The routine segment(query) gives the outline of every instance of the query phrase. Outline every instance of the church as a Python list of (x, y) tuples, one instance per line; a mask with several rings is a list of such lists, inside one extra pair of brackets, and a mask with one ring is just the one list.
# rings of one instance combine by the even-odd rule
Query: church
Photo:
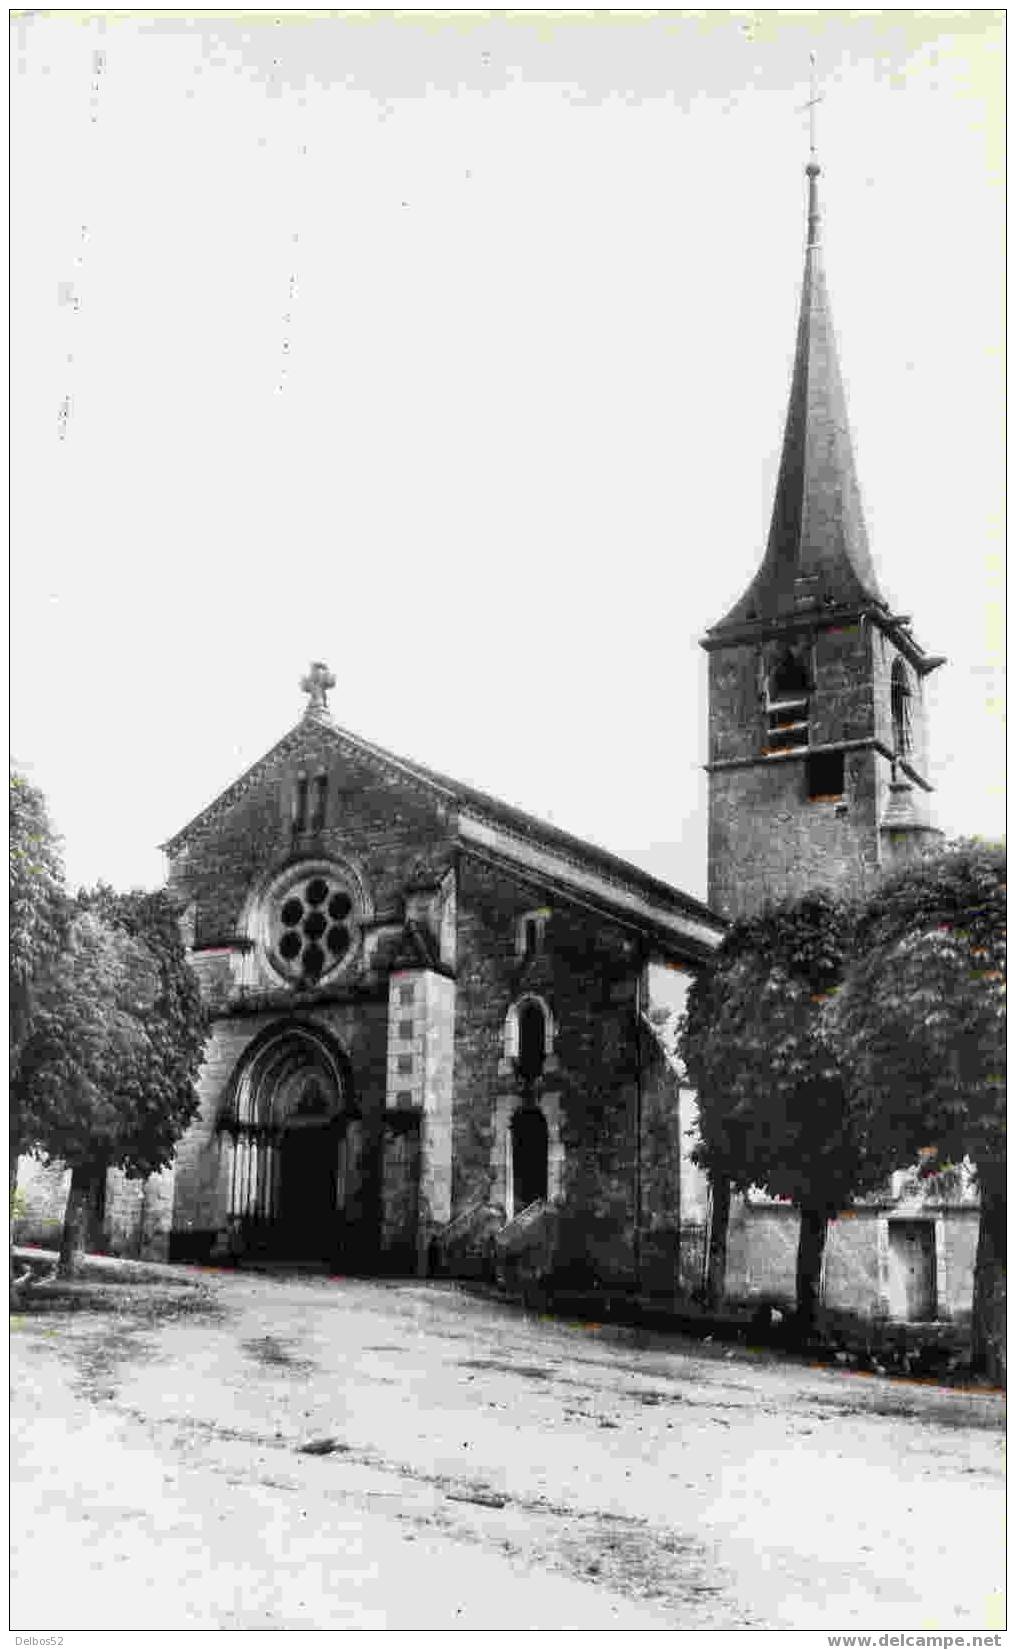
[[(814, 885), (858, 893), (936, 837), (929, 810), (925, 682), (940, 664), (883, 598), (869, 552), (822, 265), (817, 162), (808, 164), (805, 265), (793, 374), (768, 545), (744, 595), (702, 640), (709, 659), (708, 904), (494, 797), (370, 743), (332, 720), (328, 666), (315, 661), (301, 684), (307, 705), (287, 735), (165, 844), (170, 877), (211, 1022), (198, 1111), (170, 1169), (141, 1186), (111, 1173), (106, 1214), (109, 1248), (202, 1263), (282, 1260), (351, 1271), (509, 1275), (513, 1261), (548, 1276), (649, 1293), (691, 1292), (700, 1280), (709, 1196), (688, 1154), (694, 1106), (646, 1011), (648, 969), (663, 966), (691, 978), (733, 919)], [(968, 1310), (978, 1211), (969, 1195), (933, 1203), (903, 1175), (888, 1191), (833, 1224), (826, 1260), (825, 1299), (873, 1316), (950, 1317)], [(796, 1211), (752, 1194), (734, 1204), (728, 1254), (727, 1292), (743, 1298), (792, 1296)]]
[(170, 886), (180, 901), (212, 1026), (198, 1118), (177, 1151), (168, 1246), (171, 1258), (212, 1261), (231, 1255), (325, 1261), (336, 1269), (422, 1271), (454, 1266), (456, 1254), (479, 1257), (492, 1236), (534, 1209), (553, 1211), (553, 1232), (540, 1231), (556, 1265), (582, 1266), (603, 1283), (622, 1284), (661, 1264), (673, 1272), (679, 1230), (677, 1109), (674, 1076), (645, 1020), (645, 974), (652, 963), (692, 970), (718, 942), (724, 925), (705, 905), (613, 857), (467, 786), (374, 746), (333, 722), (326, 705), (333, 677), (317, 662), (304, 680), (306, 711), (277, 746), (166, 844)]

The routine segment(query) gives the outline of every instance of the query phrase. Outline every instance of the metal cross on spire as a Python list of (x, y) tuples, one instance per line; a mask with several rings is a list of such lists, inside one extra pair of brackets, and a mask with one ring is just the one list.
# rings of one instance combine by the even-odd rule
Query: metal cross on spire
[(817, 61), (815, 52), (811, 52), (809, 56), (810, 66), (810, 96), (805, 105), (801, 106), (801, 112), (807, 111), (809, 126), (809, 141), (810, 163), (817, 166), (817, 131), (816, 110), (819, 103), (824, 100), (824, 94), (818, 90), (817, 75)]
[(327, 714), (327, 694), (336, 684), (336, 678), (325, 663), (318, 661), (313, 661), (307, 674), (300, 682), (301, 690), (308, 695), (308, 702), (304, 715)]

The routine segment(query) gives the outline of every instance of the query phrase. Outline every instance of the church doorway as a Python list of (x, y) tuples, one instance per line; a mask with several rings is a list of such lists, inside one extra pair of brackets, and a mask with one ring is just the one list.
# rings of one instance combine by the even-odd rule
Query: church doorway
[(335, 1256), (338, 1243), (338, 1190), (337, 1179), (340, 1133), (339, 1121), (305, 1124), (292, 1119), (281, 1137), (280, 1206), (275, 1248), (294, 1259), (330, 1259)]
[(350, 1153), (350, 1139), (359, 1132), (351, 1109), (348, 1070), (340, 1051), (319, 1028), (289, 1025), (261, 1039), (245, 1059), (231, 1090), (231, 1098), (219, 1127), (227, 1161), (229, 1242), (235, 1253), (263, 1258), (333, 1264), (341, 1260), (353, 1195), (356, 1153)]
[(538, 1106), (527, 1105), (517, 1109), (512, 1117), (510, 1129), (508, 1216), (512, 1218), (534, 1202), (547, 1199), (549, 1140), (546, 1118)]

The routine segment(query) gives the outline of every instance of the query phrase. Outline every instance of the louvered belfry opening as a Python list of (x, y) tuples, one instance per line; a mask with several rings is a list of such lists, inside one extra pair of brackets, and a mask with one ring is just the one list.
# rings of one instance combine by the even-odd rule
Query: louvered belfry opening
[(766, 753), (770, 754), (806, 747), (809, 739), (809, 706), (811, 686), (809, 673), (804, 661), (788, 647), (781, 655), (769, 675), (766, 696)]

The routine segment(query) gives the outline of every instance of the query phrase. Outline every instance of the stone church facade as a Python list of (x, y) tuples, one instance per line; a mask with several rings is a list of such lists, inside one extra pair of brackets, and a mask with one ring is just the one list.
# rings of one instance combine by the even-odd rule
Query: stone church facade
[[(721, 939), (728, 921), (815, 885), (856, 893), (936, 839), (928, 807), (926, 681), (939, 664), (882, 596), (869, 550), (822, 267), (817, 164), (809, 164), (805, 274), (783, 450), (767, 548), (746, 593), (702, 641), (709, 658), (709, 902), (707, 906), (609, 854), (458, 782), (374, 746), (331, 720), (327, 668), (311, 666), (306, 713), (274, 748), (165, 846), (212, 1026), (197, 1115), (168, 1171), (142, 1186), (110, 1175), (106, 1238), (111, 1249), (200, 1262), (271, 1259), (407, 1273), (529, 1270), (671, 1296), (699, 1285), (709, 1218), (708, 1187), (688, 1159), (695, 1106), (647, 1019), (647, 972), (654, 963), (691, 975)], [(890, 1188), (834, 1221), (826, 1253), (826, 1303), (877, 1317), (954, 1317), (969, 1309), (978, 1208), (968, 1184), (932, 1197), (901, 1174)], [(788, 1206), (756, 1194), (734, 1201), (726, 1287), (733, 1298), (793, 1298), (797, 1213)], [(60, 1209), (59, 1176), (35, 1171), (27, 1230), (39, 1235)]]
[(330, 675), (316, 664), (303, 685), (310, 699), (303, 717), (272, 751), (167, 844), (170, 887), (178, 899), (212, 1026), (196, 1117), (163, 1181), (161, 1230), (150, 1205), (146, 1248), (180, 1260), (271, 1259), (323, 1263), (338, 1270), (470, 1270), (536, 1244), (545, 1269), (565, 1269), (616, 1287), (675, 1277), (680, 1231), (680, 1160), (675, 1079), (646, 1020), (645, 973), (652, 963), (691, 970), (719, 940), (723, 926), (706, 906), (609, 855), (476, 791), (387, 753), (337, 726), (326, 709)]

